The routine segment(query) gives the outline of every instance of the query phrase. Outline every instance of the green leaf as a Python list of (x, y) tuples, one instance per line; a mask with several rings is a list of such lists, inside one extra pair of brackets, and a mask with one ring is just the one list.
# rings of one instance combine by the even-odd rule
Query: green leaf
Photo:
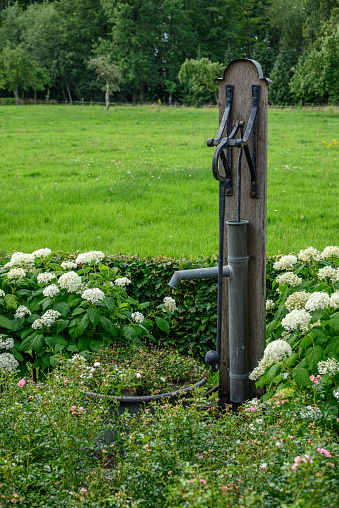
[(266, 326), (266, 338), (267, 338), (271, 335), (278, 324), (278, 320), (276, 319), (275, 319), (272, 321), (267, 325)]
[(44, 343), (44, 336), (42, 335), (36, 330), (33, 334), (28, 337), (21, 343), (17, 349), (20, 351), (24, 351), (26, 352), (31, 351), (33, 350), (39, 352), (42, 347)]
[(311, 345), (313, 344), (312, 340), (310, 336), (307, 335), (303, 337), (300, 343), (301, 348), (305, 350)]
[(10, 350), (16, 360), (20, 362), (23, 362), (24, 360), (23, 356), (18, 352), (16, 348), (13, 348)]
[(80, 351), (79, 350), (77, 345), (75, 344), (71, 344), (67, 347), (67, 351), (76, 352)]
[(25, 338), (32, 334), (32, 328), (30, 327), (26, 328), (23, 328), (25, 329), (19, 331), (18, 334), (22, 340), (27, 339)]
[(140, 304), (139, 304), (138, 308), (140, 309), (138, 310), (141, 310), (149, 306), (150, 304), (150, 302), (144, 302)]
[(64, 346), (67, 346), (68, 344), (67, 340), (62, 337), (61, 335), (55, 334), (49, 337), (45, 337), (45, 343), (49, 346), (54, 346), (57, 344)]
[(123, 330), (123, 334), (125, 338), (131, 341), (137, 339), (137, 334), (135, 330), (132, 326), (128, 326), (130, 327), (124, 327)]
[(88, 309), (87, 312), (90, 322), (96, 327), (100, 321), (101, 314), (97, 308), (93, 307)]
[(280, 372), (281, 365), (279, 363), (277, 364), (272, 366), (269, 370), (266, 375), (268, 381), (272, 381)]
[(308, 348), (306, 351), (305, 357), (307, 365), (310, 369), (310, 370), (315, 372), (317, 370), (317, 366), (318, 362), (322, 359), (323, 355), (323, 351), (321, 347), (317, 345), (316, 346)]
[(42, 360), (45, 365), (49, 367), (50, 365), (50, 355), (49, 353), (45, 353), (42, 357)]
[(330, 319), (329, 321), (329, 325), (333, 330), (338, 331), (339, 331), (339, 318), (333, 318), (335, 319)]
[(69, 306), (66, 302), (62, 302), (55, 305), (54, 304), (53, 310), (55, 310), (59, 312), (63, 317), (66, 317), (70, 309), (70, 304)]
[(300, 367), (296, 367), (292, 372), (292, 376), (296, 383), (302, 386), (307, 387), (311, 385), (312, 384), (309, 378), (309, 372), (304, 368)]
[(92, 340), (90, 343), (90, 349), (94, 351), (96, 351), (102, 348), (103, 346), (103, 341), (101, 340)]
[(81, 320), (77, 325), (72, 328), (69, 329), (69, 333), (71, 337), (71, 338), (75, 339), (80, 337), (82, 335), (89, 324), (89, 318), (87, 314), (88, 313), (84, 314)]
[(298, 359), (299, 357), (297, 353), (292, 353), (289, 357), (284, 360), (284, 364), (289, 368), (293, 366)]
[(113, 324), (111, 320), (110, 320), (104, 316), (100, 316), (100, 322), (105, 331), (111, 335), (112, 337), (117, 338), (118, 336), (118, 328)]
[(70, 295), (67, 301), (67, 302), (71, 308), (77, 307), (81, 301), (82, 300), (75, 295)]
[(14, 319), (12, 323), (13, 323), (12, 330), (14, 331), (18, 331), (22, 329), (24, 325), (25, 321), (25, 319), (23, 316), (22, 318), (16, 319)]
[(169, 333), (170, 329), (169, 323), (165, 320), (163, 318), (157, 317), (156, 316), (155, 321), (156, 323), (159, 328), (163, 331), (167, 333)]
[(48, 298), (46, 298), (41, 301), (42, 307), (43, 311), (44, 310), (48, 307), (52, 305), (54, 301), (52, 298), (46, 297)]
[(109, 268), (108, 266), (101, 263), (99, 263), (98, 266), (99, 270), (105, 278), (109, 273)]
[(90, 350), (90, 346), (91, 340), (89, 337), (83, 336), (79, 338), (79, 342), (78, 345), (79, 349), (82, 353), (84, 351), (88, 351)]
[(69, 320), (58, 320), (56, 321), (57, 325), (57, 333), (59, 333), (65, 329), (69, 324)]
[(112, 297), (108, 297), (103, 299), (103, 302), (106, 306), (109, 312), (112, 313), (114, 312), (115, 306), (116, 303), (114, 298)]
[(33, 367), (36, 368), (40, 366), (42, 362), (42, 361), (41, 357), (36, 357), (34, 360)]
[(74, 317), (80, 314), (82, 314), (86, 312), (86, 309), (82, 308), (77, 308), (72, 312), (72, 316)]
[(13, 322), (9, 319), (6, 317), (2, 315), (0, 315), (0, 327), (6, 328), (7, 329), (12, 330)]
[(18, 299), (15, 295), (11, 294), (8, 294), (4, 296), (5, 305), (7, 310), (16, 310), (18, 307)]

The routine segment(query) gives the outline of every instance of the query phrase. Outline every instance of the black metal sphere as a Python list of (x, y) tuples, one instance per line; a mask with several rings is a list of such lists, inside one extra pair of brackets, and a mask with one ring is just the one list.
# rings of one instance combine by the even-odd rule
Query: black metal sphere
[(220, 358), (219, 354), (215, 351), (211, 351), (213, 350), (209, 351), (205, 354), (205, 361), (208, 365), (213, 366), (219, 363), (220, 362)]

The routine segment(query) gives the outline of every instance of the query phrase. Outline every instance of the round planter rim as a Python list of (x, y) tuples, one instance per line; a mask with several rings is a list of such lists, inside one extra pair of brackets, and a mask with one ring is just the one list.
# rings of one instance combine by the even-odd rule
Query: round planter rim
[(207, 377), (204, 377), (203, 379), (193, 385), (171, 392), (163, 394), (152, 395), (135, 397), (124, 397), (108, 395), (107, 396), (93, 392), (84, 392), (84, 395), (97, 398), (110, 400), (126, 404), (135, 404), (146, 403), (162, 399), (168, 398), (172, 398), (180, 396), (190, 392), (195, 388), (203, 386), (207, 381)]

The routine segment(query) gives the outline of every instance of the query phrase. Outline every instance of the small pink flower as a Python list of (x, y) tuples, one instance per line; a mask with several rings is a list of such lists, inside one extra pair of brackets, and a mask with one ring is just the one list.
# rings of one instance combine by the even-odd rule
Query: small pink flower
[(257, 409), (255, 407), (251, 406), (250, 409), (251, 412), (253, 412)]
[(166, 408), (170, 405), (166, 404), (162, 406), (161, 409), (162, 409)]
[(206, 485), (206, 481), (202, 479), (200, 479), (200, 483), (204, 486)]
[(326, 450), (327, 449), (322, 448), (317, 448), (317, 452), (324, 454), (325, 457), (328, 458), (333, 456)]
[(64, 381), (64, 386), (66, 387), (69, 380), (67, 377)]
[(76, 410), (76, 406), (72, 406), (71, 409), (71, 411), (75, 411)]
[(319, 380), (323, 378), (319, 375), (315, 376), (311, 375), (310, 378), (310, 380), (316, 384), (319, 384)]
[(81, 406), (79, 407), (78, 408), (79, 412), (82, 412), (80, 413), (84, 412), (84, 408)]
[(294, 463), (292, 467), (292, 470), (296, 470), (298, 466), (298, 463)]
[(23, 387), (26, 383), (27, 382), (23, 379), (22, 379), (16, 384), (20, 387)]
[(290, 440), (291, 438), (291, 440), (295, 438), (295, 436), (289, 435), (290, 436), (288, 436)]

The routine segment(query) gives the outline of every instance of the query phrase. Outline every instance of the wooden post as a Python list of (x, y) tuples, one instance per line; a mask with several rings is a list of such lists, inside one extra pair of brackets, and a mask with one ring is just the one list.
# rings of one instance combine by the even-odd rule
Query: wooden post
[[(231, 108), (232, 121), (243, 121), (245, 130), (252, 110), (252, 85), (260, 85), (260, 94), (257, 115), (257, 158), (258, 198), (251, 197), (251, 179), (246, 157), (242, 156), (241, 183), (241, 220), (248, 220), (248, 254), (256, 258), (249, 261), (248, 272), (249, 367), (251, 372), (257, 365), (258, 361), (262, 358), (265, 345), (266, 297), (266, 220), (267, 198), (267, 121), (268, 85), (270, 81), (263, 77), (261, 67), (256, 61), (245, 59), (239, 59), (231, 62), (224, 71), (223, 77), (219, 79), (219, 124), (225, 110), (227, 85), (233, 85), (232, 110)], [(219, 376), (219, 403), (222, 407), (229, 402), (229, 388), (230, 384), (229, 373), (228, 314), (228, 281), (223, 279), (223, 304), (221, 336), (221, 356)], [(239, 148), (232, 147), (232, 180), (233, 194), (225, 197), (225, 220), (237, 220), (237, 171)], [(255, 382), (250, 382), (250, 397), (261, 396), (263, 391), (255, 387)], [(224, 241), (224, 256), (223, 265), (227, 264), (226, 256), (228, 251), (227, 231), (225, 228)], [(249, 147), (252, 154), (252, 130), (249, 140)], [(240, 131), (236, 137), (241, 138)], [(224, 131), (223, 138), (227, 135)]]

